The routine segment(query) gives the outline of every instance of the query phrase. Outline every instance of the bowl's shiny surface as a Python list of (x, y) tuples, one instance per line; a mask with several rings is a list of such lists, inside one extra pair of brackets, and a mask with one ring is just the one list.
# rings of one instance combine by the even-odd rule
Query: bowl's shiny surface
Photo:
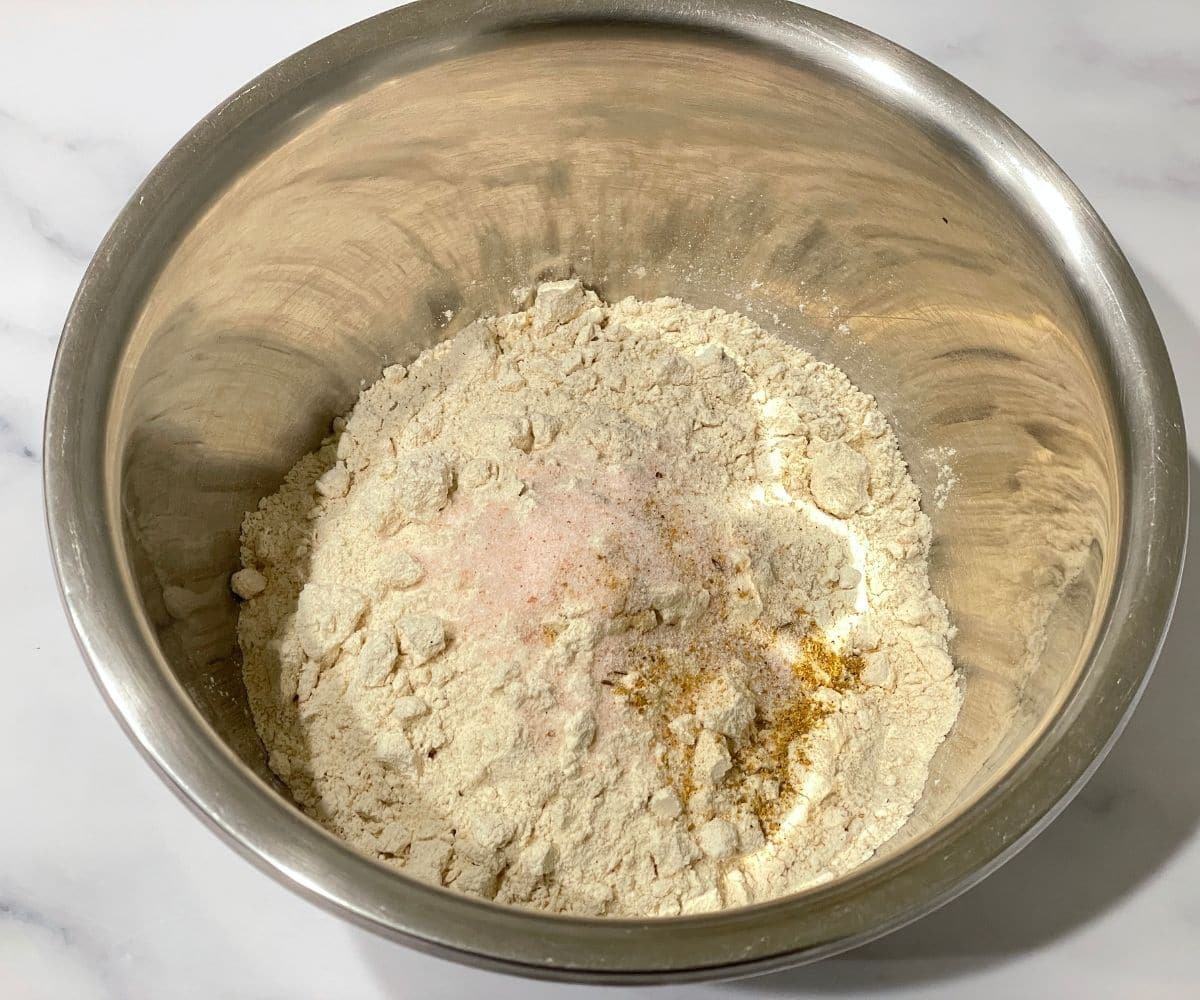
[[(248, 856), (313, 898), (373, 928), (462, 959), (541, 975), (627, 979), (727, 975), (821, 957), (901, 925), (977, 881), (1033, 835), (1088, 777), (1136, 700), (1166, 626), (1179, 574), (1187, 507), (1185, 445), (1177, 394), (1157, 327), (1127, 263), (1083, 197), (1025, 134), (960, 84), (905, 51), (843, 22), (776, 0), (706, 6), (675, 0), (482, 3), (415, 3), (332, 36), (267, 72), (207, 117), (156, 169), (115, 224), (90, 267), (68, 320), (53, 380), (46, 429), (46, 493), (52, 544), (71, 622), (106, 697), (133, 738), (179, 792)], [(960, 629), (954, 652), (965, 676), (965, 711), (937, 759), (924, 802), (903, 833), (866, 869), (798, 897), (710, 916), (639, 922), (568, 919), (506, 909), (414, 882), (347, 850), (293, 808), (267, 772), (241, 689), (227, 576), (235, 566), (240, 520), (389, 360), (404, 360), (483, 313), (508, 310), (512, 287), (573, 270), (608, 296), (665, 294), (742, 311), (844, 369), (892, 415), (919, 483), (930, 497), (948, 459), (958, 480), (935, 519), (934, 579)]]

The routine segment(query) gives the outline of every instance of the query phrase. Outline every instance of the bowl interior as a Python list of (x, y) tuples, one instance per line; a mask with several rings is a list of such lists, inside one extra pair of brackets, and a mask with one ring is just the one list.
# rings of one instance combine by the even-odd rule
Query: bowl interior
[(271, 783), (242, 688), (228, 575), (236, 567), (241, 519), (389, 362), (404, 361), (483, 314), (508, 311), (513, 287), (574, 272), (606, 297), (675, 295), (697, 305), (737, 310), (844, 370), (891, 415), (934, 524), (933, 580), (959, 628), (953, 651), (966, 684), (963, 714), (936, 759), (924, 800), (889, 852), (962, 810), (993, 784), (1050, 719), (1078, 676), (1108, 604), (1122, 532), (1122, 439), (1095, 339), (1062, 260), (1029, 212), (1006, 195), (995, 163), (981, 163), (947, 135), (897, 110), (884, 77), (873, 87), (756, 42), (678, 28), (594, 24), (533, 28), (369, 53), (345, 69), (334, 91), (298, 88), (212, 146), (204, 178), (178, 183), (171, 209), (179, 223), (137, 306), (109, 406), (107, 484), (130, 587), (173, 674), (217, 736)]

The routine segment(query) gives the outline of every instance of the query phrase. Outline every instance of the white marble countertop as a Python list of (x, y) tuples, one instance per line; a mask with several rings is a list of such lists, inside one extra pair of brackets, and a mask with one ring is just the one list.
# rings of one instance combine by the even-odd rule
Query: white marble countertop
[[(149, 5), (142, 0), (4, 0), (0, 50), (0, 513), (0, 627), (6, 654), (0, 713), (0, 995), (6, 998), (342, 998), (581, 995), (588, 990), (529, 983), (450, 965), (378, 939), (304, 902), (241, 860), (178, 803), (122, 735), (87, 675), (60, 610), (43, 537), (39, 469), (44, 392), (61, 323), (77, 283), (99, 238), (135, 186), (173, 142), (225, 95), (273, 62), (338, 27), (388, 6), (385, 0), (191, 0)], [(1167, 997), (1200, 995), (1195, 946), (1200, 937), (1200, 670), (1200, 517), (1192, 513), (1192, 557), (1177, 620), (1146, 698), (1116, 749), (1081, 796), (1043, 836), (999, 873), (943, 910), (874, 945), (821, 965), (734, 984), (655, 991), (658, 996), (846, 995)], [(894, 39), (949, 69), (1004, 109), (1049, 150), (1090, 197), (1131, 258), (1156, 311), (1178, 372), (1193, 438), (1191, 480), (1200, 493), (1200, 127), (1200, 6), (1193, 0), (1075, 0), (1053, 4), (1031, 0), (828, 0), (826, 8)]]

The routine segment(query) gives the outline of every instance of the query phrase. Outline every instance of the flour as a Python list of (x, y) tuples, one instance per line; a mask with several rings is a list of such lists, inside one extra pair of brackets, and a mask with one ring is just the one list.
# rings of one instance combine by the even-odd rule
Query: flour
[(952, 462), (957, 455), (957, 449), (949, 446), (940, 446), (927, 449), (924, 453), (924, 459), (932, 468), (936, 475), (936, 480), (933, 491), (933, 504), (938, 511), (944, 509), (949, 498), (958, 483), (958, 477)]
[(926, 577), (929, 525), (887, 422), (842, 373), (763, 333), (746, 318), (665, 299), (607, 305), (574, 280), (543, 284), (525, 311), (477, 322), (406, 367), (389, 367), (317, 452), (306, 457), (243, 524), (243, 567), (234, 577), (247, 690), (270, 763), (304, 810), (366, 854), (422, 879), (504, 902), (563, 912), (633, 916), (698, 912), (768, 899), (831, 879), (863, 863), (900, 828), (923, 791), (929, 761), (956, 717), (961, 697), (947, 646), (953, 630)]

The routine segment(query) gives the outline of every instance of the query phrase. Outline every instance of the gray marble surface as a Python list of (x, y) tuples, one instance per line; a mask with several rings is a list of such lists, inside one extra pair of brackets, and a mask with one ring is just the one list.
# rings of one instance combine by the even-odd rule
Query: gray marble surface
[[(236, 86), (300, 46), (388, 4), (374, 0), (190, 0), (152, 5), (138, 0), (0, 0), (0, 525), (0, 631), (6, 656), (0, 706), (0, 998), (317, 998), (578, 996), (590, 991), (523, 982), (454, 966), (381, 941), (305, 903), (244, 862), (193, 818), (142, 762), (110, 716), (84, 670), (59, 609), (43, 538), (39, 474), (44, 393), (61, 322), (89, 255), (130, 192), (172, 142)], [(1193, 551), (1176, 622), (1147, 695), (1121, 742), (1082, 795), (1040, 839), (984, 884), (925, 920), (857, 952), (807, 969), (726, 985), (652, 991), (657, 996), (1200, 996), (1195, 945), (1200, 938), (1200, 614), (1200, 551)], [(1012, 115), (1067, 169), (1110, 224), (1144, 282), (1174, 359), (1193, 436), (1192, 484), (1200, 490), (1200, 9), (1195, 0), (1033, 2), (1029, 0), (830, 0), (827, 9), (881, 32), (949, 69)], [(1193, 513), (1192, 550), (1200, 549), (1200, 517)], [(644, 991), (607, 990), (606, 998)]]

